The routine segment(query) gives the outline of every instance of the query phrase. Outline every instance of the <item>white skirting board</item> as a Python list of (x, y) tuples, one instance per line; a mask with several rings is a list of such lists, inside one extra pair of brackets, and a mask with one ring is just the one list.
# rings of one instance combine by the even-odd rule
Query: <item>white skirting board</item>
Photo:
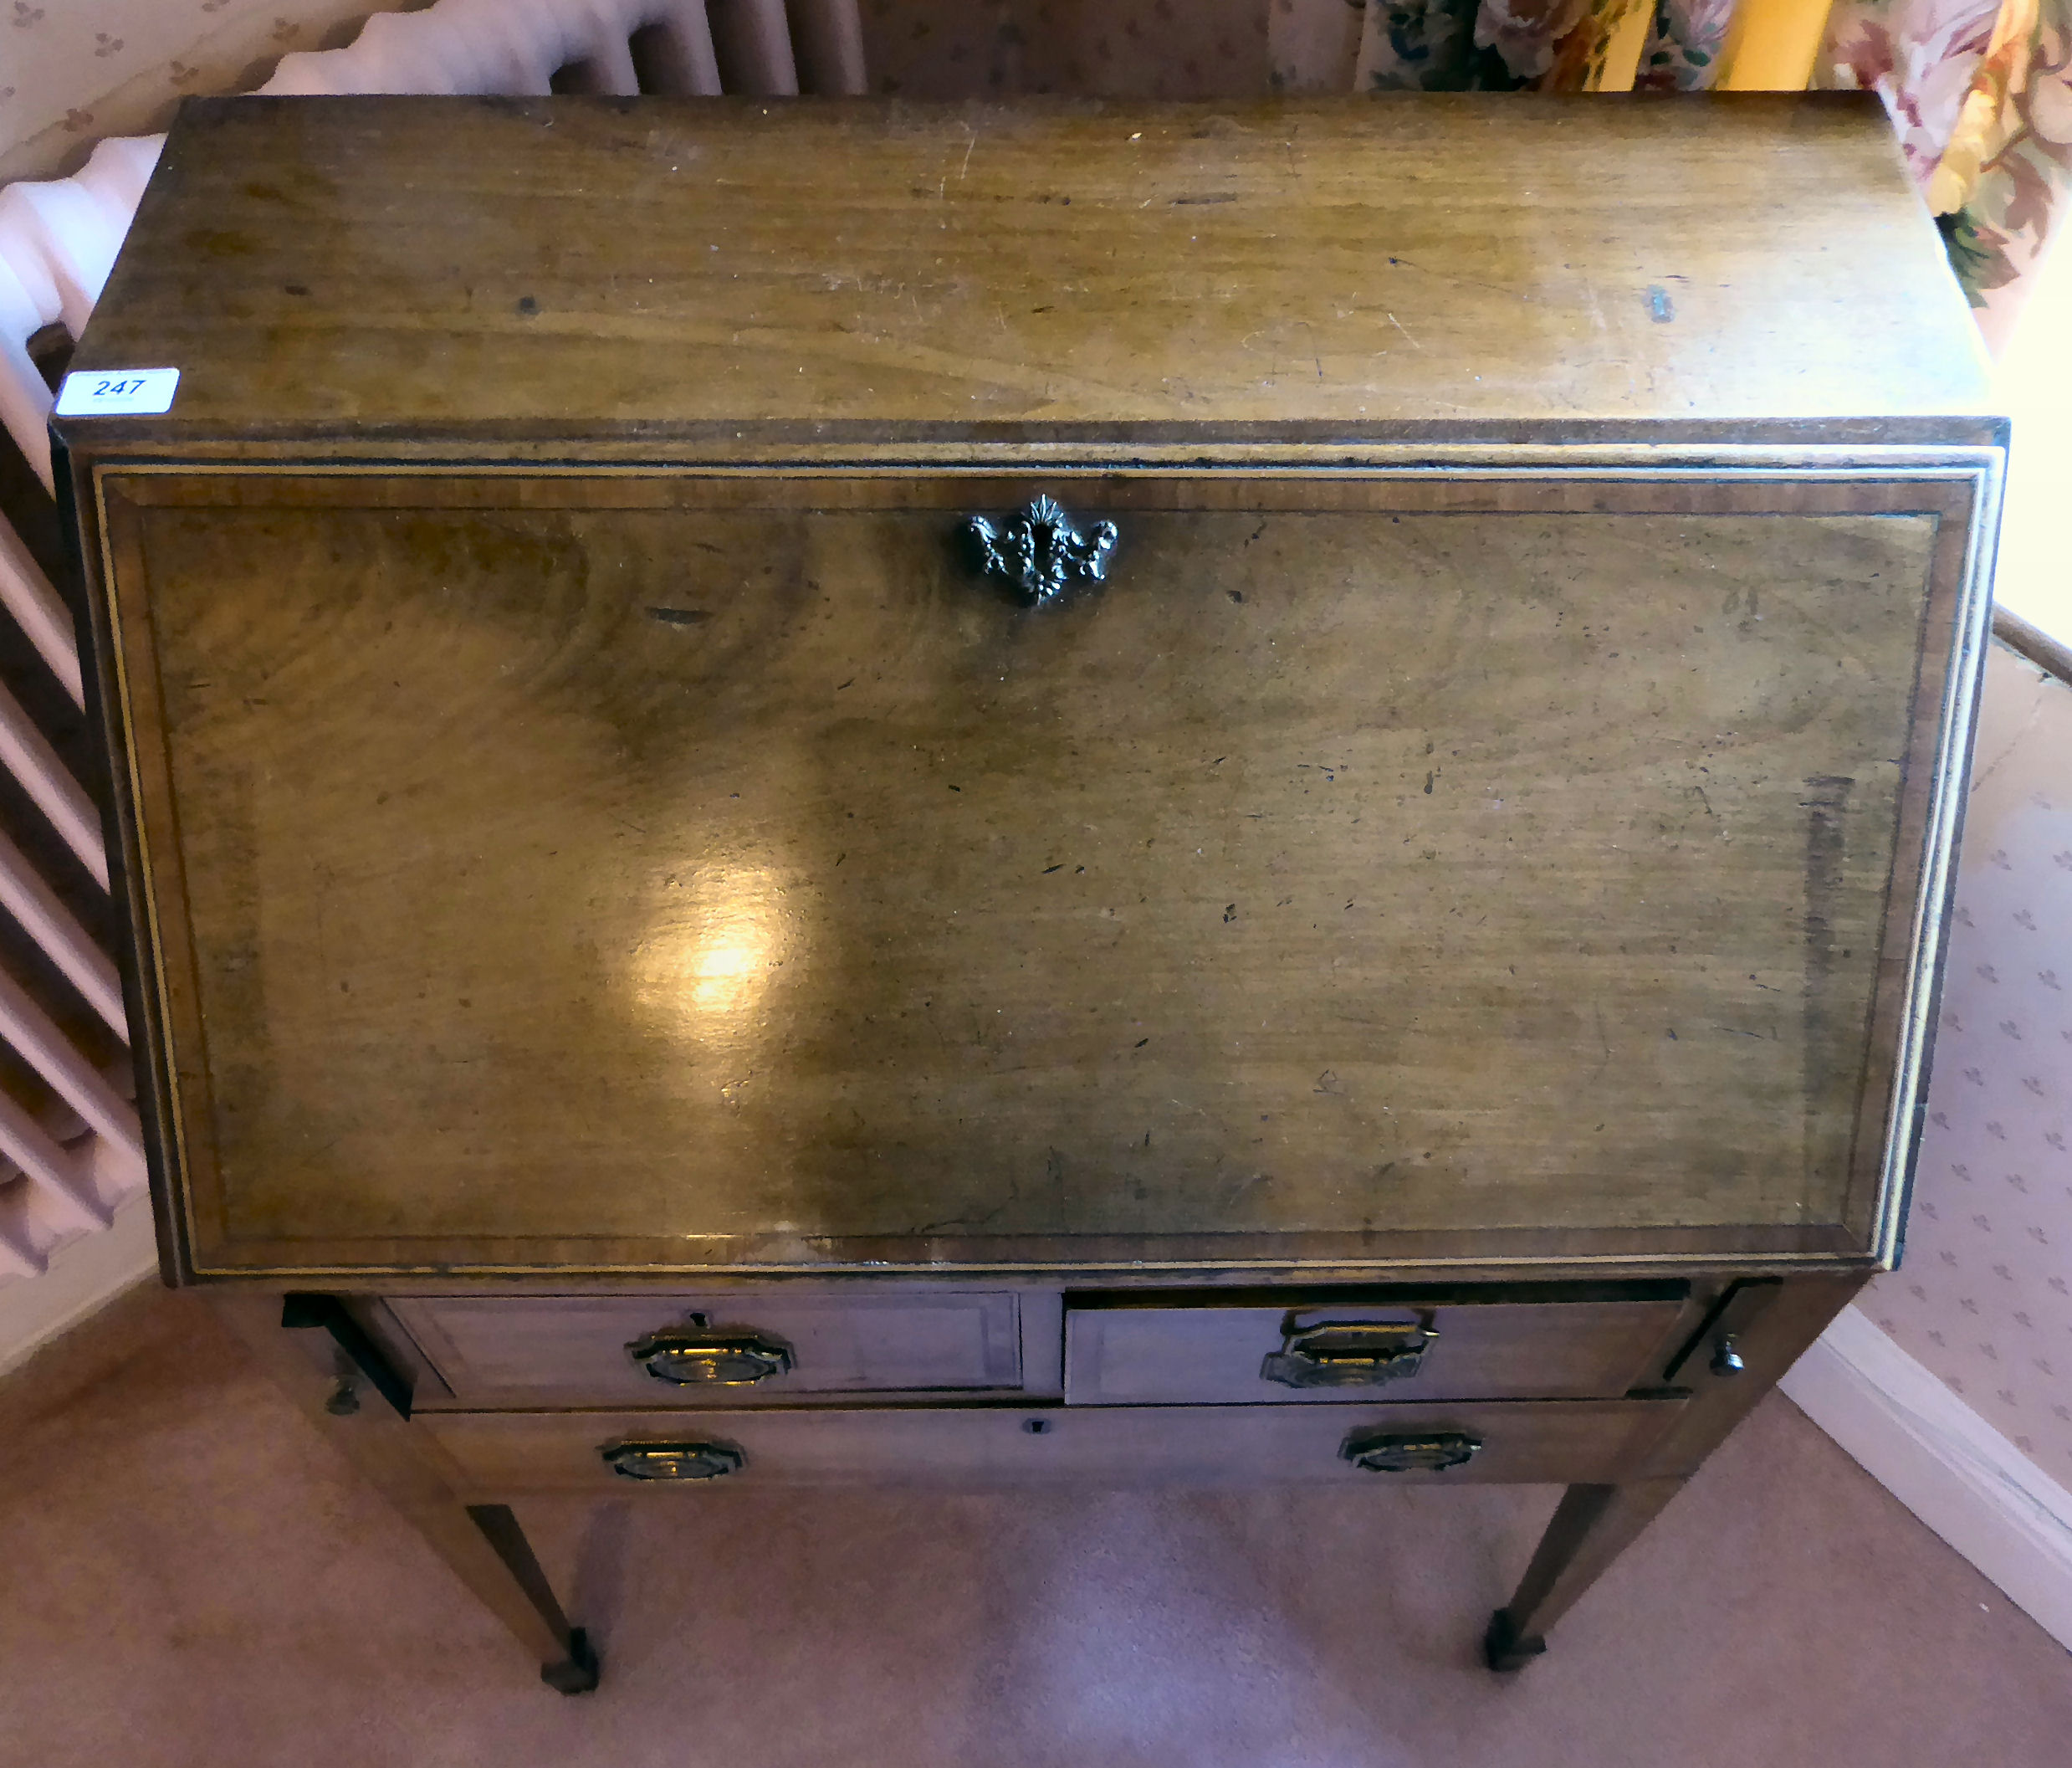
[(117, 1205), (111, 1226), (105, 1232), (88, 1234), (56, 1249), (43, 1274), (0, 1285), (0, 1376), (20, 1366), (43, 1346), (136, 1284), (156, 1274), (156, 1258), (150, 1197), (140, 1191)]
[(1901, 1502), (2068, 1649), (2072, 1649), (2072, 1493), (2046, 1474), (1859, 1309), (1847, 1308), (1779, 1384), (1783, 1392)]

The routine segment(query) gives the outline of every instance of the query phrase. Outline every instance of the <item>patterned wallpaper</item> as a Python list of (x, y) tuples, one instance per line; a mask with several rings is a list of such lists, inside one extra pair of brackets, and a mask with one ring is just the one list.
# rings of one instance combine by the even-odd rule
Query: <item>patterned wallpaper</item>
[(366, 0), (0, 0), (0, 182), (69, 173), (100, 137), (161, 130), (180, 95), (246, 90), (263, 81), (281, 54), (347, 41), (373, 11), (413, 9), (425, 0), (386, 6)]
[(1936, 1049), (1905, 1258), (1900, 1270), (1875, 1281), (1860, 1304), (1880, 1325), (2053, 1478), (2072, 1485), (2072, 689), (1997, 644), (1990, 659), (1964, 836)]

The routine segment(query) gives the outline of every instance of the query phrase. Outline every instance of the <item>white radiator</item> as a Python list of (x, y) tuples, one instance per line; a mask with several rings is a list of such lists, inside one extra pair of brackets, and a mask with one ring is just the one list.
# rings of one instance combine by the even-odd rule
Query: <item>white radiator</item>
[[(271, 95), (377, 93), (788, 95), (862, 93), (866, 75), (857, 0), (441, 0), (424, 12), (376, 13), (347, 48), (287, 55), (260, 92)], [(146, 1166), (125, 1059), (99, 1066), (57, 1022), (73, 1006), (99, 1018), (124, 1045), (129, 1036), (115, 969), (44, 874), (18, 847), (0, 833), (0, 905), (51, 964), (38, 992), (0, 966), (0, 1038), (33, 1081), (0, 1094), (0, 1284), (41, 1273), (58, 1245), (109, 1225), (117, 1204), (144, 1186)], [(52, 396), (30, 356), (30, 341), (54, 325), (76, 340), (107, 278), (164, 138), (105, 140), (75, 177), (0, 189), (0, 421), (49, 490), (52, 483), (47, 427)], [(108, 889), (108, 867), (97, 810), (33, 720), (0, 686), (0, 761), (95, 888)], [(0, 603), (75, 705), (82, 702), (81, 669), (70, 614), (15, 530), (0, 520)], [(58, 1005), (52, 989), (69, 989), (75, 1000)]]

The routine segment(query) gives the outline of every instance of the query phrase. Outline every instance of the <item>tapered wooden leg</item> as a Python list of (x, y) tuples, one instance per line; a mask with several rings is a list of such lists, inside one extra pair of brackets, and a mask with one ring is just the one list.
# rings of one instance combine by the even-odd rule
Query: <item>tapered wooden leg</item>
[(1484, 1657), (1491, 1670), (1514, 1670), (1546, 1650), (1545, 1633), (1686, 1484), (1681, 1478), (1664, 1478), (1615, 1485), (1572, 1485), (1567, 1489), (1511, 1601), (1494, 1615), (1484, 1641)]
[(373, 1392), (358, 1396), (350, 1407), (340, 1407), (338, 1376), (328, 1364), (328, 1341), (321, 1335), (282, 1330), (280, 1297), (264, 1294), (210, 1297), (219, 1314), (330, 1443), (412, 1525), (427, 1544), (541, 1663), (541, 1679), (562, 1694), (586, 1693), (598, 1684), (598, 1662), (581, 1629), (570, 1627), (513, 1513), (503, 1504), (468, 1504), (460, 1495), (466, 1483), (432, 1443)]
[(555, 1637), (566, 1642), (566, 1658), (543, 1664), (541, 1678), (560, 1693), (572, 1694), (592, 1691), (598, 1683), (598, 1663), (581, 1628), (570, 1627), (511, 1509), (502, 1504), (468, 1505), (468, 1513)]
[[(1688, 1478), (1866, 1281), (1867, 1273), (1853, 1271), (1794, 1275), (1738, 1300), (1730, 1290), (1716, 1322), (1709, 1323), (1656, 1378), (1679, 1384), (1690, 1398), (1675, 1421), (1640, 1458), (1633, 1478), (1614, 1484), (1576, 1484), (1568, 1488), (1512, 1599), (1493, 1617), (1484, 1638), (1484, 1658), (1492, 1670), (1515, 1670), (1546, 1650), (1546, 1633), (1687, 1482)], [(1731, 1329), (1731, 1357), (1719, 1355), (1722, 1335)]]

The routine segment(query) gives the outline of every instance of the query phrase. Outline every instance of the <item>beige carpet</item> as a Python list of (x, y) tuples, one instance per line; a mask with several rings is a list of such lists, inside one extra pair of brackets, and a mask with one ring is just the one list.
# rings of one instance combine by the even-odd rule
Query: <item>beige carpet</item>
[(724, 1496), (521, 1512), (605, 1654), (605, 1687), (578, 1700), (556, 1696), (409, 1532), (253, 1371), (198, 1304), (151, 1290), (130, 1297), (0, 1388), (0, 1762), (10, 1768), (1641, 1768), (2062, 1766), (2072, 1758), (2072, 1658), (1916, 1522), (1781, 1397), (1773, 1396), (1556, 1633), (1550, 1655), (1512, 1678), (1490, 1677), (1474, 1653), (1481, 1624), (1522, 1566), (1553, 1494), (1527, 1489), (1176, 1498), (1118, 1494), (958, 1498)]

